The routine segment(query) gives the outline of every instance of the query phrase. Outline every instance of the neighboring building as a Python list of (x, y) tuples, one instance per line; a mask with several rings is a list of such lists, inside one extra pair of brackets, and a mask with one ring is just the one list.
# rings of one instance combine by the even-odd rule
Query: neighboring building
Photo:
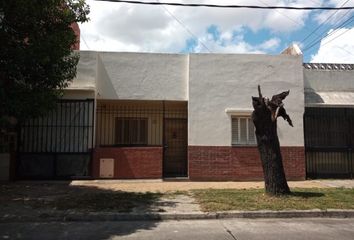
[(354, 64), (304, 64), (305, 109), (304, 121), (305, 125), (305, 137), (307, 172), (307, 176), (311, 178), (318, 177), (354, 177), (354, 78)]
[[(306, 179), (306, 167), (308, 176), (315, 177), (333, 173), (348, 177), (353, 171), (353, 159), (343, 160), (351, 151), (354, 141), (347, 134), (345, 143), (340, 142), (343, 136), (337, 136), (338, 140), (328, 140), (345, 147), (345, 153), (326, 153), (322, 148), (330, 146), (328, 142), (323, 142), (320, 149), (316, 139), (328, 130), (335, 131), (332, 125), (318, 125), (306, 120), (317, 114), (317, 110), (329, 109), (328, 114), (343, 112), (342, 118), (353, 122), (344, 125), (338, 123), (339, 131), (350, 132), (353, 137), (354, 76), (353, 65), (319, 65), (302, 63), (302, 57), (291, 49), (280, 55), (275, 56), (256, 54), (183, 54), (115, 53), (82, 51), (77, 77), (66, 91), (64, 98), (58, 105), (57, 109), (43, 119), (30, 120), (22, 127), (17, 161), (17, 178), (113, 178), (124, 179), (186, 177), (192, 180), (258, 180), (264, 178), (256, 144), (253, 124), (250, 118), (252, 111), (251, 96), (257, 95), (257, 85), (261, 84), (263, 95), (268, 96), (290, 89), (290, 94), (285, 101), (287, 111), (295, 124), (293, 128), (279, 118), (278, 131), (287, 179), (296, 180)], [(338, 171), (336, 163), (318, 160), (318, 153), (329, 158), (331, 154), (342, 161)], [(325, 66), (325, 69), (315, 69), (315, 66)], [(306, 130), (304, 138), (304, 112)], [(319, 121), (326, 121), (320, 114)], [(335, 120), (338, 115), (330, 116)]]

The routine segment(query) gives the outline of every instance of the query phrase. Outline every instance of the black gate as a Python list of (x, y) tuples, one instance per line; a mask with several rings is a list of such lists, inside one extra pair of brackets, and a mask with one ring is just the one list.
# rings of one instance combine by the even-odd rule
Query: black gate
[(306, 155), (307, 178), (353, 178), (354, 168), (353, 146), (354, 142), (354, 109), (348, 108), (311, 108), (309, 107), (305, 109), (304, 122), (305, 147)]
[(90, 168), (92, 155), (93, 141), (94, 99), (88, 99), (86, 100), (60, 100), (57, 105), (57, 108), (45, 116), (37, 119), (31, 119), (22, 124), (19, 134), (18, 150), (17, 157), (17, 179), (59, 179), (82, 178), (88, 177), (91, 171)]

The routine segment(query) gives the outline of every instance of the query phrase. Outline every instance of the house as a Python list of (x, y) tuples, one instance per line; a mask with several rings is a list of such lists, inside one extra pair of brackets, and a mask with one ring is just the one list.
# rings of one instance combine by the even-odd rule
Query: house
[(263, 94), (268, 97), (285, 90), (290, 90), (290, 94), (285, 101), (287, 111), (294, 123), (294, 128), (289, 127), (283, 120), (278, 120), (278, 132), (287, 180), (302, 180), (308, 177), (339, 176), (350, 177), (354, 171), (352, 150), (354, 131), (354, 64), (302, 64), (302, 57), (293, 47), (280, 55), (244, 54), (168, 54), (146, 53), (119, 53), (82, 51), (76, 78), (65, 91), (65, 96), (54, 111), (40, 119), (31, 119), (23, 125), (20, 132), (16, 166), (18, 179), (104, 178), (127, 179), (182, 178), (192, 180), (261, 180), (263, 175), (251, 119), (252, 105), (251, 96), (257, 95), (257, 84), (261, 85)]

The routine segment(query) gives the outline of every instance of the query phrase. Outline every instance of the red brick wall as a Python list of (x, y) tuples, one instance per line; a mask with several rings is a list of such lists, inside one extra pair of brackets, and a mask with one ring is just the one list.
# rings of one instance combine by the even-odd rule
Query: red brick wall
[(94, 149), (93, 163), (92, 168), (94, 178), (99, 178), (99, 164), (100, 158), (114, 158), (114, 178), (119, 179), (139, 179), (143, 178), (147, 179), (158, 178), (162, 178), (162, 161), (163, 157), (162, 152), (162, 147), (111, 147), (107, 148), (98, 148)]
[(77, 23), (73, 23), (72, 25), (71, 23), (71, 28), (74, 30), (76, 37), (77, 42), (76, 43), (73, 47), (74, 50), (79, 50), (80, 48), (80, 29), (78, 24)]
[[(257, 147), (233, 147), (199, 146), (189, 146), (188, 149), (189, 173), (189, 180), (213, 180), (217, 181), (228, 180), (263, 180), (263, 173), (258, 151)], [(305, 158), (304, 147), (281, 147), (286, 176), (288, 180), (305, 180)]]

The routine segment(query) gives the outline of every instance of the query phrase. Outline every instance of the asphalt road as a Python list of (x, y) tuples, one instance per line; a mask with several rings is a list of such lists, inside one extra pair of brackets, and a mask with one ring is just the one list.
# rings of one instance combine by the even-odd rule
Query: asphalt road
[(324, 219), (318, 218), (316, 219), (245, 219), (199, 220), (167, 221), (160, 222), (146, 221), (128, 222), (63, 222), (41, 223), (0, 223), (0, 239), (88, 239), (152, 239), (157, 240), (161, 239), (192, 240), (206, 239), (245, 240), (289, 239), (310, 240), (318, 239), (325, 240), (331, 239), (342, 240), (354, 240), (354, 219)]

